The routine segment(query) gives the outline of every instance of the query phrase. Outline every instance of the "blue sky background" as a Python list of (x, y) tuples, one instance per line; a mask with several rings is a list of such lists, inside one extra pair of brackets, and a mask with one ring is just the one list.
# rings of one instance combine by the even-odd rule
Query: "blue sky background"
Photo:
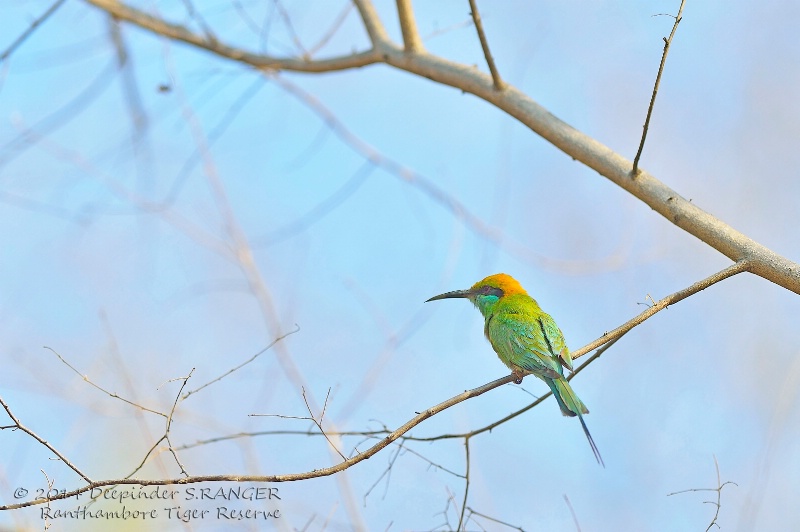
[[(280, 74), (280, 80), (126, 25), (120, 26), (129, 62), (120, 70), (107, 16), (83, 2), (67, 2), (0, 66), (0, 394), (16, 415), (94, 479), (128, 476), (164, 431), (164, 418), (138, 410), (93, 388), (43, 346), (53, 348), (91, 382), (156, 411), (170, 411), (182, 378), (195, 368), (186, 389), (194, 389), (250, 358), (280, 334), (298, 330), (247, 366), (179, 404), (170, 435), (175, 446), (249, 431), (314, 430), (310, 421), (250, 415), (308, 416), (300, 385), (317, 408), (330, 393), (325, 420), (338, 430), (394, 429), (425, 408), (508, 373), (483, 337), (481, 315), (465, 301), (422, 302), (500, 271), (515, 275), (561, 327), (574, 350), (641, 312), (649, 295), (657, 300), (729, 265), (728, 260), (490, 105), (470, 95), (382, 65), (328, 74)], [(526, 530), (576, 530), (565, 494), (583, 530), (704, 530), (714, 515), (714, 491), (667, 496), (679, 490), (716, 487), (715, 455), (725, 482), (718, 522), (722, 530), (788, 530), (800, 527), (797, 389), (800, 378), (800, 301), (794, 293), (744, 273), (670, 307), (628, 334), (572, 383), (592, 412), (586, 419), (608, 467), (598, 468), (576, 420), (562, 418), (552, 399), (490, 432), (471, 439), (469, 508)], [(800, 6), (792, 2), (689, 2), (672, 46), (641, 165), (686, 198), (782, 255), (798, 260), (800, 48), (795, 32)], [(631, 159), (636, 151), (665, 36), (680, 2), (539, 2), (479, 3), (492, 51), (502, 76), (562, 119)], [(465, 465), (462, 439), (388, 448), (339, 476), (280, 485), (278, 530), (428, 530), (456, 525), (464, 488)], [(264, 435), (212, 443), (179, 452), (190, 474), (276, 474), (309, 471), (339, 462), (322, 437)], [(255, 51), (298, 56), (298, 49), (274, 2), (196, 2), (197, 9), (219, 39)], [(42, 468), (59, 490), (80, 487), (79, 478), (25, 434), (0, 432), (0, 504), (14, 503), (13, 490), (45, 488)], [(487, 70), (465, 1), (416, 2), (417, 23), (429, 52)], [(529, 378), (453, 407), (412, 430), (419, 437), (474, 430), (513, 412), (547, 390), (543, 382)], [(285, 3), (281, 3), (301, 44), (310, 50), (348, 3)], [(51, 2), (6, 2), (0, 9), (0, 50), (6, 49)], [(366, 49), (368, 40), (354, 9), (316, 58)], [(366, 161), (364, 153), (326, 124), (309, 99), (328, 110), (353, 137), (413, 173), (413, 180)], [(427, 182), (502, 238), (492, 242), (426, 191)], [(146, 1), (134, 4), (196, 29), (181, 1)], [(0, 514), (4, 527), (41, 529), (40, 508)], [(137, 476), (176, 477), (180, 473), (170, 453), (162, 453)], [(191, 530), (259, 529), (253, 522), (193, 521)], [(394, 2), (376, 2), (385, 26), (399, 40)], [(54, 522), (52, 530), (104, 529), (104, 523)], [(253, 256), (251, 278), (233, 257), (249, 248)], [(368, 448), (362, 437), (348, 437), (342, 452)], [(502, 530), (498, 524), (476, 517), (468, 529)], [(226, 226), (232, 218), (245, 240), (235, 245)], [(179, 521), (153, 522), (152, 530), (186, 528)], [(198, 136), (212, 143), (205, 161), (199, 155)], [(300, 378), (290, 378), (279, 360), (290, 360)]]

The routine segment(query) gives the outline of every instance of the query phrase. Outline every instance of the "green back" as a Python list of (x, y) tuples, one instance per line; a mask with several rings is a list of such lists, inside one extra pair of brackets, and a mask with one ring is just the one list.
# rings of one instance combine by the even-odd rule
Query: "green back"
[(478, 305), (485, 318), (485, 334), (501, 360), (512, 369), (519, 368), (539, 376), (553, 379), (563, 376), (562, 363), (571, 369), (571, 357), (562, 333), (551, 316), (542, 311), (537, 302), (526, 294), (515, 294), (499, 298), (487, 305)]

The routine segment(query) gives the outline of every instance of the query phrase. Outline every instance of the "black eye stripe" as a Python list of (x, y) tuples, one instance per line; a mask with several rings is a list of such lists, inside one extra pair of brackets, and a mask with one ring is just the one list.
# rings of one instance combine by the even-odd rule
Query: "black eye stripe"
[(501, 297), (505, 294), (502, 289), (489, 286), (485, 286), (481, 288), (481, 294), (486, 295), (492, 295), (497, 297)]

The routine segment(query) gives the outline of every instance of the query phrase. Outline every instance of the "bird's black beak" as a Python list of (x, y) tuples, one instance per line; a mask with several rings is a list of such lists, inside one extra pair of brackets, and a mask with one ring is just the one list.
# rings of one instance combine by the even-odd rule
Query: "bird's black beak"
[(432, 297), (424, 302), (427, 302), (449, 298), (468, 298), (476, 294), (470, 290), (457, 290), (448, 292)]

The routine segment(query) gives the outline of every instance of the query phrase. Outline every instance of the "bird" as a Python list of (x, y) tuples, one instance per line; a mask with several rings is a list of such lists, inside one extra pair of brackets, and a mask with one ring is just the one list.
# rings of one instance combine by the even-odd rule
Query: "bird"
[(606, 466), (583, 418), (590, 411), (577, 396), (564, 375), (564, 367), (573, 370), (573, 362), (563, 334), (552, 317), (543, 311), (535, 299), (530, 296), (516, 279), (504, 273), (491, 275), (476, 283), (470, 289), (450, 291), (430, 298), (426, 302), (451, 298), (465, 298), (470, 300), (482, 314), (485, 320), (484, 333), (500, 360), (511, 369), (516, 384), (520, 384), (524, 376), (532, 374), (544, 381), (553, 393), (563, 416), (578, 417), (598, 464)]

